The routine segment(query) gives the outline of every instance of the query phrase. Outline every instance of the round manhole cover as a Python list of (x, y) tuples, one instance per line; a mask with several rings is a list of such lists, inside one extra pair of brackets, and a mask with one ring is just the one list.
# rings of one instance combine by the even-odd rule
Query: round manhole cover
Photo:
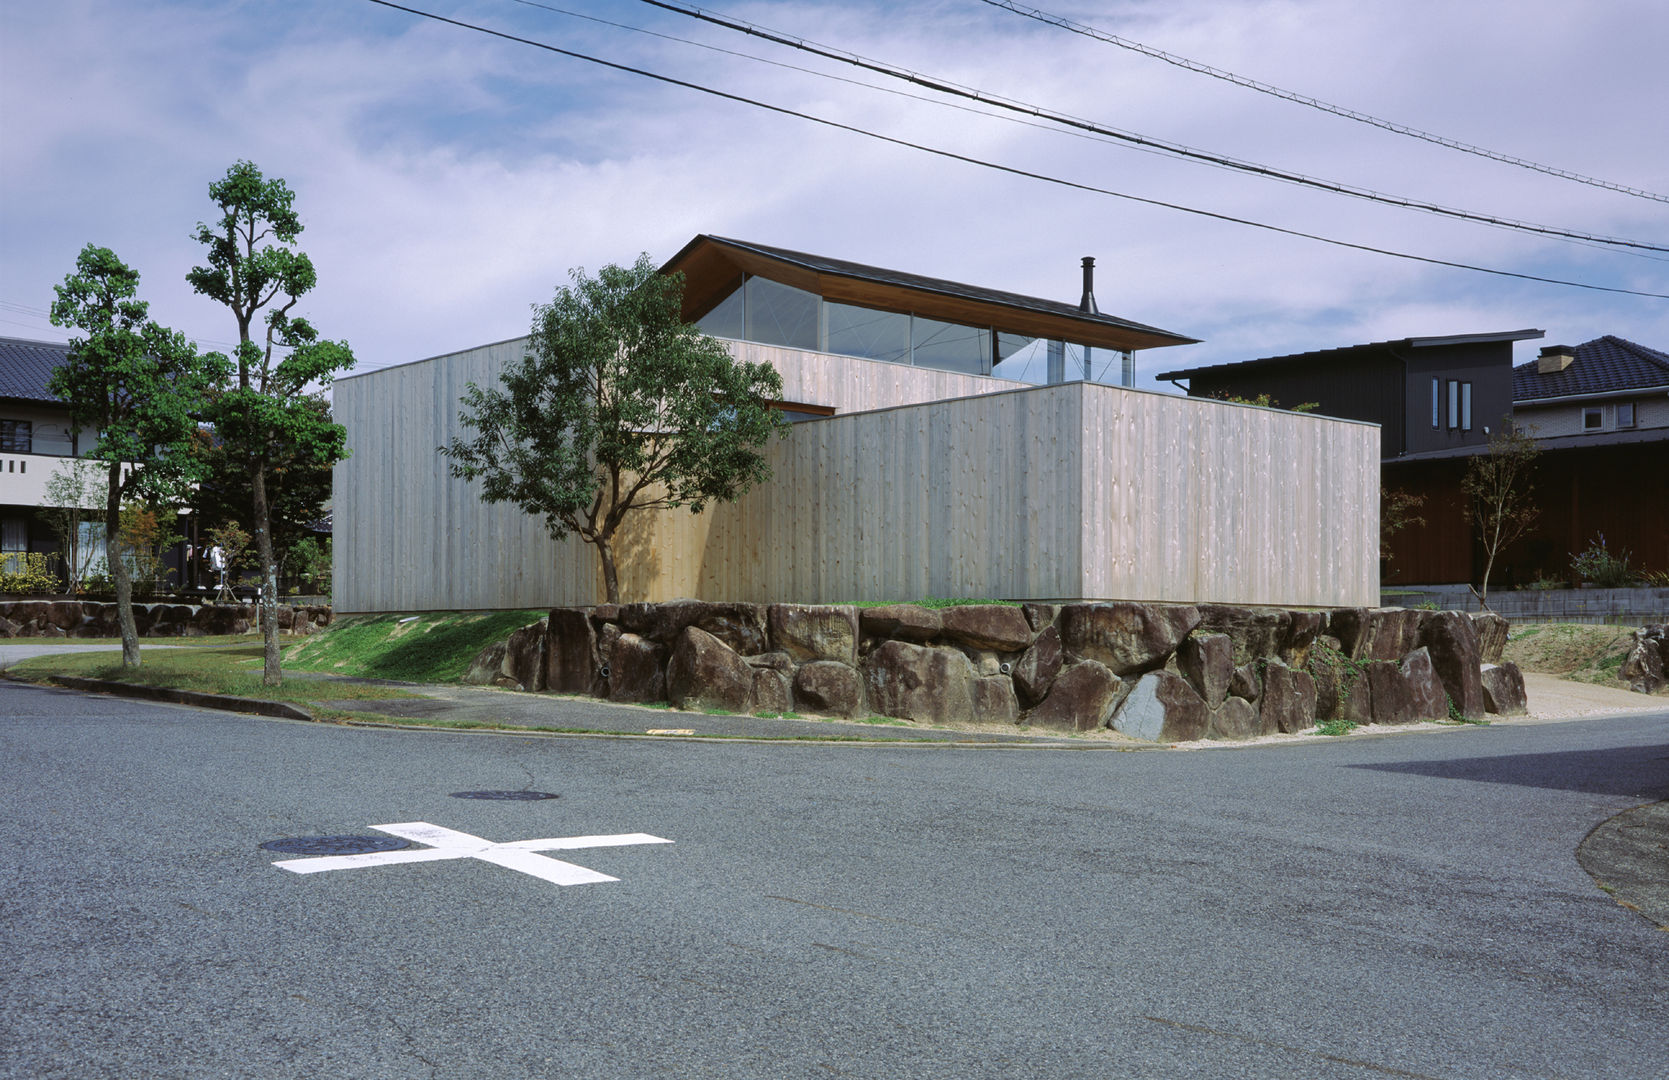
[(306, 855), (348, 855), (397, 850), (408, 847), (410, 842), (393, 836), (342, 835), (338, 836), (315, 836), (286, 838), (260, 843), (259, 848), (287, 854)]
[(465, 799), (504, 801), (533, 801), (559, 798), (557, 794), (546, 792), (523, 790), (482, 790), (480, 791), (467, 791), (451, 793), (451, 797)]

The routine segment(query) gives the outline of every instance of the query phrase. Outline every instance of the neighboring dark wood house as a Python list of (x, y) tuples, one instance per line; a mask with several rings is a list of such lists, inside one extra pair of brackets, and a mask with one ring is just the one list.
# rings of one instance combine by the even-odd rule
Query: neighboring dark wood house
[(1492, 586), (1523, 585), (1537, 578), (1569, 579), (1571, 556), (1602, 534), (1613, 553), (1627, 550), (1640, 570), (1669, 571), (1669, 355), (1609, 335), (1576, 347), (1548, 346), (1537, 359), (1512, 367), (1512, 343), (1544, 336), (1541, 331), (1408, 339), (1163, 374), (1168, 380), (1188, 379), (1190, 395), (1254, 397), (1268, 393), (1284, 407), (1315, 400), (1319, 413), (1373, 421), (1382, 424), (1382, 484), (1424, 495), (1423, 526), (1410, 527), (1392, 539), (1394, 557), (1385, 568), (1386, 584), (1479, 583), (1483, 554), (1467, 518), (1461, 483), (1468, 459), (1487, 450), (1488, 438), (1504, 418), (1535, 437), (1542, 452), (1532, 480), (1542, 515), (1528, 536), (1502, 554), (1492, 575)]
[(1252, 399), (1266, 393), (1284, 408), (1314, 401), (1320, 414), (1381, 424), (1382, 458), (1387, 461), (1408, 455), (1483, 446), (1512, 410), (1512, 351), (1514, 342), (1542, 338), (1543, 330), (1524, 329), (1499, 333), (1410, 338), (1161, 373), (1158, 378), (1178, 383), (1186, 379), (1189, 396)]

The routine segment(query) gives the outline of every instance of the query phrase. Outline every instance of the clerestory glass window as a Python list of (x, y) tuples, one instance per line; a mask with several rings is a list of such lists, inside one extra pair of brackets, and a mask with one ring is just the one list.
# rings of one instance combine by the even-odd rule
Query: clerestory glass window
[(909, 363), (911, 346), (911, 319), (909, 315), (826, 301), (824, 307), (826, 342), (823, 351), (897, 363)]
[(739, 286), (695, 324), (702, 332), (715, 337), (743, 340), (745, 332), (743, 316), (743, 287)]
[(815, 351), (820, 350), (819, 313), (822, 298), (812, 293), (758, 277), (748, 277), (745, 286), (745, 339), (759, 343)]
[(916, 316), (913, 320), (912, 352), (914, 365), (979, 375), (988, 374), (990, 369), (991, 342), (989, 329), (939, 321)]

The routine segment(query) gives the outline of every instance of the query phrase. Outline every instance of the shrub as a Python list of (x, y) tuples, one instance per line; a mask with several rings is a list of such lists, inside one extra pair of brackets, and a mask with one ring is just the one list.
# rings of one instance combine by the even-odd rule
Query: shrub
[(1629, 565), (1630, 553), (1625, 549), (1619, 554), (1614, 554), (1609, 551), (1603, 534), (1598, 534), (1585, 551), (1572, 556), (1571, 567), (1583, 580), (1605, 588), (1625, 587), (1634, 583), (1639, 576)]
[(31, 552), (7, 552), (0, 555), (0, 593), (14, 595), (55, 594), (60, 590), (56, 570), (57, 555)]

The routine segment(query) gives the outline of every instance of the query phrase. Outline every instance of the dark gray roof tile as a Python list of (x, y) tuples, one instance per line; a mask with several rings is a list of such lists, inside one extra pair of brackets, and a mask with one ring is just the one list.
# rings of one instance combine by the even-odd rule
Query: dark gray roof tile
[(46, 388), (53, 371), (64, 363), (70, 349), (67, 343), (44, 342), (0, 336), (0, 398), (57, 403), (58, 399)]
[(1513, 398), (1515, 402), (1528, 402), (1543, 399), (1669, 387), (1669, 355), (1611, 335), (1607, 335), (1576, 346), (1574, 361), (1562, 371), (1544, 374), (1538, 371), (1535, 359), (1513, 369)]

